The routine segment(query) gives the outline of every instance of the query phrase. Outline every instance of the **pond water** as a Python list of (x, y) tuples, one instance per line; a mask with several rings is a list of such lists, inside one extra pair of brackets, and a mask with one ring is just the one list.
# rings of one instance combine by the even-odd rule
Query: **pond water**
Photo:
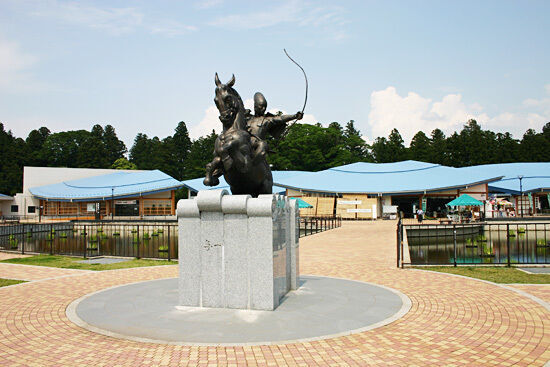
[(164, 259), (168, 257), (168, 250), (170, 250), (170, 258), (177, 258), (177, 225), (120, 225), (116, 224), (88, 225), (68, 223), (37, 227), (28, 227), (24, 226), (0, 237), (0, 248), (21, 251), (23, 247), (25, 252), (46, 253), (79, 256), (114, 256), (156, 258)]
[[(507, 264), (509, 260), (511, 264), (550, 264), (550, 226), (530, 225), (525, 226), (515, 225), (511, 227), (504, 225), (479, 225), (464, 231), (457, 230), (456, 249), (456, 264)], [(443, 230), (427, 229), (413, 229), (407, 237), (411, 261), (412, 264), (429, 264), (436, 265), (453, 264), (455, 256), (455, 246), (452, 226)]]

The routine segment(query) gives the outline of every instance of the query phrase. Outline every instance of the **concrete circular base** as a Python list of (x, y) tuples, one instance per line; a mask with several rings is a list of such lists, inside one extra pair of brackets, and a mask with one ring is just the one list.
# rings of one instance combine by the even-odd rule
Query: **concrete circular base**
[(412, 305), (409, 298), (399, 292), (389, 288), (364, 282), (316, 276), (302, 276), (300, 289), (287, 294), (276, 311), (262, 311), (185, 307), (178, 307), (178, 278), (143, 282), (119, 286), (87, 295), (71, 303), (67, 309), (68, 318), (78, 325), (92, 331), (115, 337), (137, 341), (187, 345), (249, 345), (283, 343), (330, 338), (368, 330), (391, 323), (406, 314)]

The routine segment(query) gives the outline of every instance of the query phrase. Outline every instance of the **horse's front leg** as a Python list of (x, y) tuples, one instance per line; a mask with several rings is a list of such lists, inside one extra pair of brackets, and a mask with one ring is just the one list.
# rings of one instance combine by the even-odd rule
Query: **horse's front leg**
[(215, 186), (219, 184), (219, 180), (218, 177), (221, 176), (222, 172), (221, 168), (222, 164), (222, 160), (219, 156), (215, 156), (212, 162), (208, 163), (206, 166), (206, 175), (203, 181), (204, 186)]

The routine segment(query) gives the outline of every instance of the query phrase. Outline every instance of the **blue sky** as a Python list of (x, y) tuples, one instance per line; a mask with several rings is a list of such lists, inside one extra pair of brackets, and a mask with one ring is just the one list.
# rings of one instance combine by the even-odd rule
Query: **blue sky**
[(355, 121), (367, 140), (386, 135), (396, 126), (407, 142), (417, 130), (430, 132), (437, 127), (448, 133), (460, 128), (470, 118), (475, 118), (486, 128), (496, 131), (511, 131), (517, 139), (530, 127), (539, 131), (550, 118), (550, 1), (250, 1), (114, 1), (0, 0), (0, 121), (17, 136), (25, 137), (31, 129), (44, 125), (55, 131), (90, 128), (95, 123), (112, 124), (129, 148), (137, 132), (162, 138), (172, 134), (178, 121), (185, 120), (194, 138), (220, 127), (213, 101), (215, 71), (225, 80), (236, 74), (236, 87), (248, 106), (255, 91), (264, 92), (270, 108), (292, 113), (301, 109), (304, 97), (304, 82), (300, 70), (284, 56), (283, 47), (306, 69), (310, 84), (305, 122)]

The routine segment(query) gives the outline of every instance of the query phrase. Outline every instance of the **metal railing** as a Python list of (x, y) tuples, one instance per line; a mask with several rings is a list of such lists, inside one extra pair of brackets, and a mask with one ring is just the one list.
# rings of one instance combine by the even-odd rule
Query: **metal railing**
[(405, 239), (406, 240), (410, 257), (410, 265), (503, 265), (510, 266), (524, 264), (550, 264), (550, 221), (534, 222), (530, 221), (502, 223), (498, 222), (479, 222), (456, 224), (405, 224), (399, 220), (397, 227), (397, 266), (404, 266)]
[(177, 221), (129, 221), (121, 222), (99, 221), (79, 221), (77, 222), (49, 223), (45, 224), (23, 224), (0, 226), (0, 249), (19, 252), (23, 254), (27, 252), (88, 257), (103, 256), (114, 256), (144, 258), (172, 259), (177, 258)]
[(319, 217), (300, 217), (300, 237), (302, 237), (329, 230), (334, 228), (341, 227), (342, 220), (340, 216), (321, 216)]

